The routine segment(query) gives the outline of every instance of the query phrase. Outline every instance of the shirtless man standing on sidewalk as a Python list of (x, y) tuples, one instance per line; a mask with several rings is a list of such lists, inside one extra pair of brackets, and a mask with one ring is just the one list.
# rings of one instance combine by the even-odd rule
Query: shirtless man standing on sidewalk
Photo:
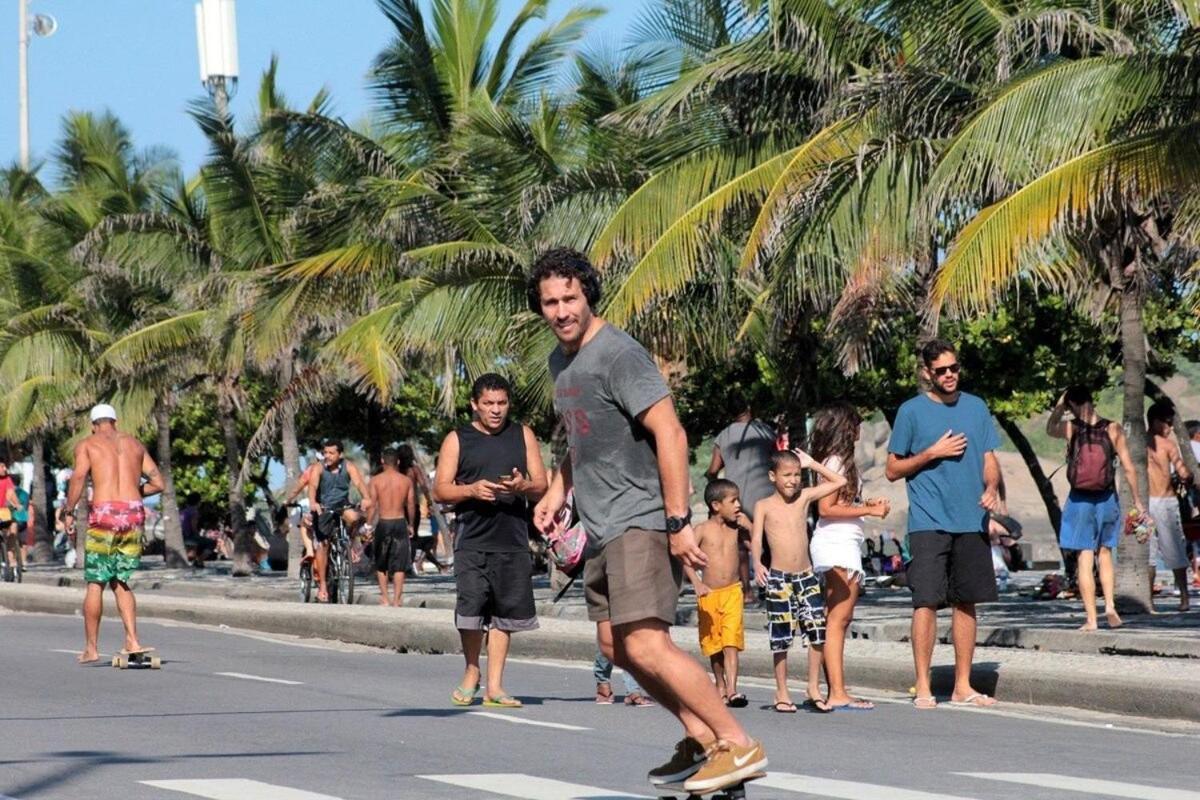
[[(92, 433), (75, 447), (73, 474), (69, 483), (67, 509), (74, 509), (80, 501), (89, 475), (92, 480), (93, 492), (89, 508), (85, 552), (85, 579), (87, 586), (83, 608), (85, 627), (85, 648), (78, 660), (85, 663), (99, 661), (97, 640), (103, 605), (103, 590), (106, 585), (112, 587), (125, 631), (124, 651), (132, 653), (148, 650), (139, 643), (136, 631), (136, 602), (127, 582), (140, 565), (142, 529), (145, 517), (142, 499), (163, 490), (162, 479), (157, 466), (142, 444), (133, 437), (116, 429), (116, 413), (111, 405), (99, 404), (91, 410)], [(144, 475), (148, 482), (140, 483)]]
[(415, 533), (416, 505), (413, 481), (400, 471), (397, 450), (388, 449), (382, 453), (382, 471), (370, 480), (368, 489), (372, 502), (372, 534), (374, 542), (375, 566), (381, 594), (380, 605), (389, 605), (388, 585), (389, 577), (394, 585), (390, 605), (400, 608), (407, 570), (411, 565), (411, 538)]

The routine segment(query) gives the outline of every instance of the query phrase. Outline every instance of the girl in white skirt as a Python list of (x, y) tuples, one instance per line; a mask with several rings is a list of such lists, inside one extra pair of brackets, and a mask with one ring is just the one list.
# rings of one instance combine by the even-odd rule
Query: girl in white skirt
[(835, 711), (866, 711), (874, 709), (874, 703), (853, 697), (846, 693), (844, 675), (844, 645), (863, 576), (862, 549), (864, 538), (864, 517), (869, 516), (886, 517), (890, 510), (890, 503), (884, 499), (861, 500), (862, 484), (854, 456), (862, 421), (857, 411), (847, 404), (837, 404), (822, 409), (817, 415), (812, 436), (812, 456), (831, 470), (845, 476), (847, 481), (844, 489), (821, 499), (819, 503), (820, 519), (813, 531), (810, 552), (813, 569), (824, 581), (827, 621), (827, 637), (823, 656), (828, 686), (828, 696), (823, 704)]

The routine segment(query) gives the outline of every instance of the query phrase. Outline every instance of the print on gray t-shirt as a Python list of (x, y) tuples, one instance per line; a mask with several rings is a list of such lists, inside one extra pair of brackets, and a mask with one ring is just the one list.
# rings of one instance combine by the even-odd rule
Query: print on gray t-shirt
[(635, 339), (607, 323), (575, 355), (566, 355), (558, 347), (550, 354), (549, 367), (555, 382), (555, 409), (568, 435), (576, 507), (591, 541), (604, 545), (630, 528), (665, 530), (665, 515), (656, 453), (651, 436), (635, 418), (669, 394), (669, 389), (649, 354)]
[(748, 516), (752, 516), (756, 502), (771, 496), (775, 489), (769, 478), (769, 456), (775, 449), (776, 433), (770, 426), (760, 420), (755, 419), (748, 422), (733, 422), (719, 433), (714, 444), (719, 447), (724, 466), (725, 477), (738, 485), (742, 507)]

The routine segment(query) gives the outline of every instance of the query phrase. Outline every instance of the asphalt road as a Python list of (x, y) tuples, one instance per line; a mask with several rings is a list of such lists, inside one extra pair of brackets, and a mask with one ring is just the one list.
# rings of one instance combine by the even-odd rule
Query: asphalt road
[[(654, 794), (644, 780), (645, 771), (666, 758), (679, 734), (673, 720), (660, 709), (593, 705), (590, 664), (512, 663), (507, 687), (528, 703), (520, 712), (452, 708), (447, 697), (461, 675), (459, 657), (408, 654), (144, 620), (143, 640), (158, 647), (166, 663), (161, 671), (118, 671), (106, 665), (78, 667), (72, 654), (81, 646), (82, 626), (78, 618), (3, 613), (0, 617), (0, 672), (6, 677), (0, 703), (0, 795), (12, 798), (253, 798), (291, 800), (520, 797), (541, 800), (609, 800)], [(1005, 798), (1121, 797), (1148, 800), (1200, 800), (1195, 782), (1200, 726), (1132, 720), (1051, 709), (1012, 706), (1000, 713), (947, 708), (918, 713), (899, 697), (886, 697), (875, 712), (780, 715), (764, 710), (772, 690), (758, 681), (746, 687), (752, 706), (739, 712), (752, 733), (767, 744), (772, 776), (750, 787), (750, 798), (844, 798), (848, 800), (986, 800)], [(105, 620), (100, 649), (109, 654), (121, 641), (119, 622)]]

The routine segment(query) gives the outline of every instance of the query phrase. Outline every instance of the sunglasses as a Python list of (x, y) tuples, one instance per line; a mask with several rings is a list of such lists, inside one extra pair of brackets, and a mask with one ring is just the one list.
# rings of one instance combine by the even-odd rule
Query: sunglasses
[(960, 364), (955, 363), (950, 365), (933, 368), (931, 370), (936, 376), (941, 377), (947, 374), (959, 374), (961, 370)]

